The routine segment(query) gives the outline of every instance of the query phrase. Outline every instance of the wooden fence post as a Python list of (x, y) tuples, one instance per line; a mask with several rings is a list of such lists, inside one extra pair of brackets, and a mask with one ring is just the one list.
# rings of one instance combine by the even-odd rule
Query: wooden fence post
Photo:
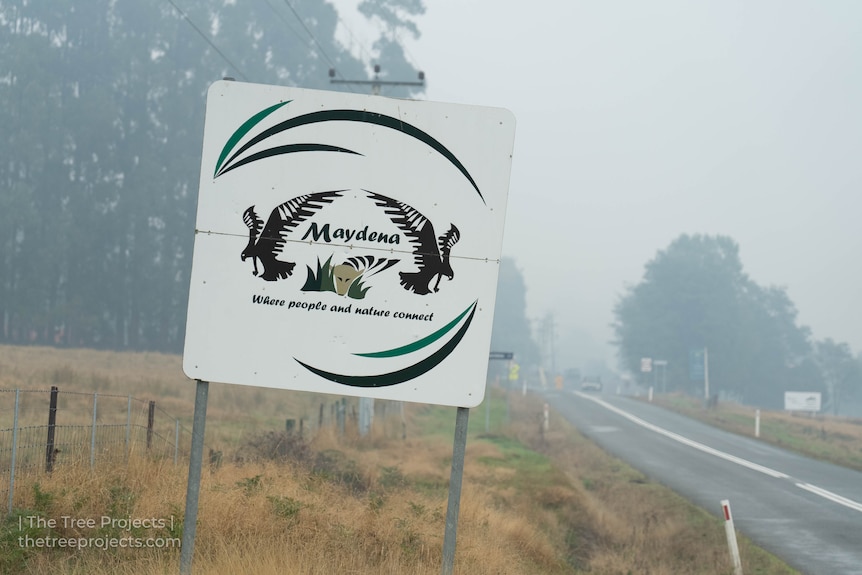
[(155, 410), (155, 400), (149, 401), (148, 412), (147, 430), (146, 439), (146, 446), (148, 450), (151, 448), (153, 433)]
[(54, 455), (55, 446), (54, 448), (58, 391), (58, 386), (52, 386), (50, 393), (48, 425), (46, 452), (46, 472), (50, 473), (53, 469)]

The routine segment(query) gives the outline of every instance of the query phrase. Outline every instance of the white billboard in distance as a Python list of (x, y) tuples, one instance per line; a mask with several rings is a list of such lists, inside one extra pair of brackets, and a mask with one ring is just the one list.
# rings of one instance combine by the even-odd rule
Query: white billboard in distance
[(784, 401), (784, 409), (788, 411), (796, 411), (819, 412), (821, 409), (821, 392), (785, 392)]
[(483, 400), (514, 137), (515, 118), (505, 109), (390, 99), (372, 96), (222, 81), (213, 84), (208, 93), (201, 175), (183, 365), (186, 375), (199, 380), (469, 407)]

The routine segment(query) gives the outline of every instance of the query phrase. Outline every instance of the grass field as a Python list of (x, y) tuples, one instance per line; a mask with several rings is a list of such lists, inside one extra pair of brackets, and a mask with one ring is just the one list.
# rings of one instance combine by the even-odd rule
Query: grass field
[[(359, 437), (351, 418), (342, 436), (333, 425), (315, 426), (319, 405), (336, 401), (316, 395), (211, 384), (206, 442), (224, 456), (203, 471), (193, 572), (207, 574), (428, 574), (440, 572), (455, 415), (455, 409), (413, 404), (390, 408), (366, 437)], [(598, 449), (561, 419), (552, 416), (549, 431), (540, 430), (541, 399), (491, 388), (487, 432), (484, 405), (471, 411), (454, 572), (473, 575), (576, 574), (732, 574), (722, 522)], [(177, 574), (179, 553), (176, 548), (50, 549), (20, 546), (20, 538), (57, 537), (107, 540), (133, 537), (165, 541), (181, 536), (188, 463), (174, 466), (170, 458), (135, 452), (126, 460), (99, 463), (91, 470), (87, 462), (64, 461), (50, 475), (35, 472), (16, 479), (15, 512), (7, 519), (0, 537), (0, 572), (43, 574)], [(84, 393), (95, 391), (155, 399), (175, 416), (191, 421), (194, 385), (182, 376), (179, 357), (89, 351), (0, 347), (0, 388), (44, 388), (51, 385)], [(740, 536), (743, 564), (746, 574), (793, 574), (793, 570)], [(285, 417), (310, 420), (308, 436), (301, 440), (283, 433)]]
[[(862, 471), (862, 420), (835, 417), (819, 414), (761, 411), (759, 440), (818, 459)], [(742, 435), (755, 437), (755, 408), (730, 402), (719, 403), (716, 407), (707, 409), (699, 399), (679, 394), (654, 396), (654, 403), (717, 427)]]

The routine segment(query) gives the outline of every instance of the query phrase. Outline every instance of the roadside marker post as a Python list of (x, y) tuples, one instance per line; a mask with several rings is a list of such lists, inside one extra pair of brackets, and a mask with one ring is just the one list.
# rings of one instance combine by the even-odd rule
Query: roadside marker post
[(726, 535), (729, 549), (734, 569), (734, 575), (743, 575), (737, 539), (730, 507), (729, 500), (722, 500), (721, 503), (725, 524)]
[[(197, 386), (180, 570), (185, 575), (191, 571), (200, 484), (208, 382), (223, 383), (457, 407), (457, 414), (444, 547), (444, 573), (452, 572), (469, 409), (485, 399), (489, 354), (515, 133), (515, 118), (507, 109), (409, 100), (223, 80), (214, 82), (208, 90), (182, 370)], [(512, 359), (512, 352), (493, 352), (489, 359)]]

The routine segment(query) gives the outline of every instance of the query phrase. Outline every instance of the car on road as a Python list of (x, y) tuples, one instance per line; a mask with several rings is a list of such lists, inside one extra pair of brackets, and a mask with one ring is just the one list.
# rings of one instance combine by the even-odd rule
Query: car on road
[(586, 376), (582, 379), (581, 388), (584, 391), (601, 391), (603, 388), (600, 376)]

